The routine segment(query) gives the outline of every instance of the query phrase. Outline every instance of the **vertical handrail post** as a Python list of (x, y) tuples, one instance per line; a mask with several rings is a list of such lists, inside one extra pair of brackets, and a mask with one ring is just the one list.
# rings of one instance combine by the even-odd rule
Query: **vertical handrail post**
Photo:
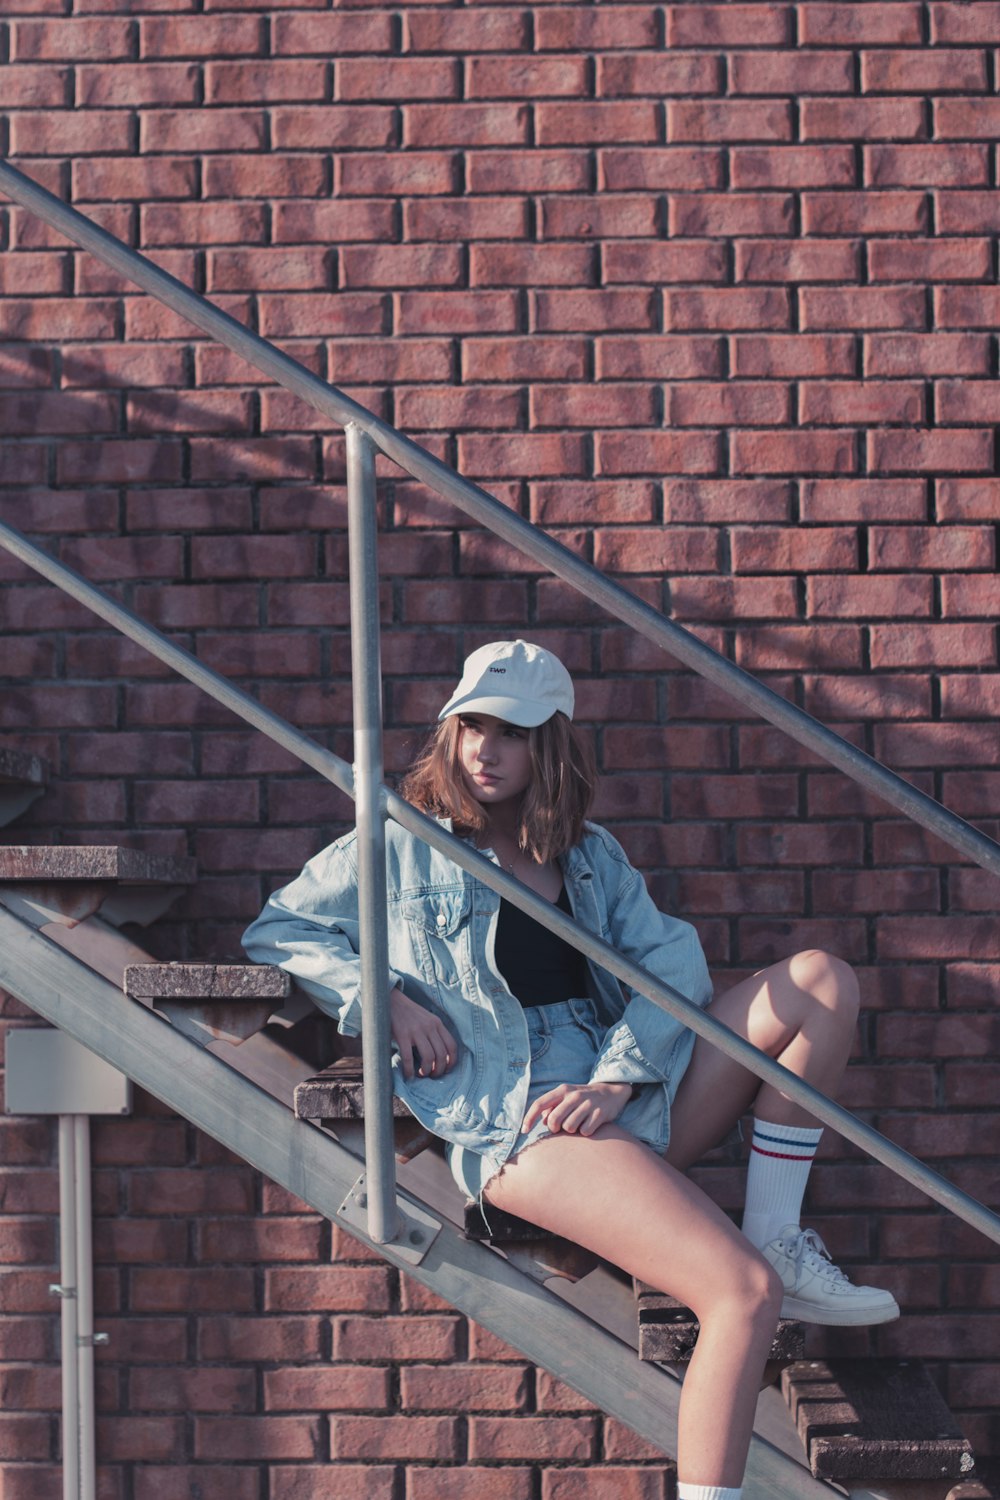
[(96, 1488), (94, 1326), (91, 1154), (90, 1119), (85, 1113), (74, 1116), (75, 1185), (77, 1261), (77, 1352), (79, 1399), (79, 1500), (95, 1500)]
[(383, 777), (379, 580), (377, 558), (375, 446), (354, 422), (346, 425), (349, 550), (357, 844), (358, 852), (362, 1033), (364, 1069), (365, 1141), (368, 1235), (376, 1243), (390, 1243), (398, 1234), (393, 1133), (385, 837), (385, 814), (381, 793)]
[(78, 1265), (75, 1176), (76, 1170), (75, 1140), (76, 1117), (68, 1114), (59, 1116), (60, 1274), (60, 1284), (52, 1288), (61, 1298), (62, 1458), (64, 1500), (80, 1500), (79, 1375), (77, 1350), (78, 1328)]

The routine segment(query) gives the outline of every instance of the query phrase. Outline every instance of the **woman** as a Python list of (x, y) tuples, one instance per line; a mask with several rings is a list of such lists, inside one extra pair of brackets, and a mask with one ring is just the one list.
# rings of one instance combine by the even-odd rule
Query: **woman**
[[(639, 995), (624, 996), (616, 979), (391, 821), (386, 832), (395, 1088), (419, 1120), (446, 1140), (451, 1170), (464, 1192), (573, 1240), (693, 1308), (702, 1328), (681, 1394), (678, 1500), (737, 1500), (761, 1376), (779, 1314), (829, 1324), (865, 1325), (899, 1316), (889, 1292), (853, 1285), (830, 1261), (815, 1232), (798, 1227), (805, 1180), (821, 1133), (804, 1111)], [(835, 1091), (847, 1061), (857, 1013), (857, 988), (851, 971), (838, 959), (813, 950), (762, 971), (712, 1002), (706, 963), (692, 926), (659, 912), (615, 839), (586, 819), (595, 783), (592, 756), (573, 724), (574, 695), (569, 673), (553, 654), (521, 640), (492, 643), (471, 654), (427, 751), (403, 782), (402, 794), (466, 838), (513, 875), (823, 1092)], [(355, 833), (310, 860), (299, 878), (273, 896), (243, 939), (251, 958), (285, 967), (349, 1035), (360, 1031)], [(683, 1173), (753, 1108), (755, 1121), (742, 1232)]]

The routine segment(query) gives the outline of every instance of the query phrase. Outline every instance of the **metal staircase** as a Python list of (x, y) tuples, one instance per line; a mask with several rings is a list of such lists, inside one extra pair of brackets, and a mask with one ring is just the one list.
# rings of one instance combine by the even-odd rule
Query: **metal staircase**
[[(88, 895), (81, 906), (78, 881), (32, 882), (39, 864), (52, 868), (58, 850), (19, 867), (8, 853), (0, 886), (0, 987), (289, 1191), (378, 1250), (385, 1258), (670, 1455), (681, 1385), (669, 1366), (686, 1357), (697, 1330), (681, 1322), (667, 1339), (643, 1351), (643, 1321), (636, 1327), (627, 1291), (605, 1283), (577, 1285), (571, 1301), (546, 1282), (560, 1273), (536, 1247), (496, 1243), (502, 1254), (465, 1233), (461, 1198), (437, 1155), (425, 1154), (401, 1169), (402, 1191), (397, 1198), (406, 1226), (394, 1244), (373, 1246), (365, 1231), (363, 1126), (338, 1119), (330, 1130), (296, 1116), (291, 1105), (311, 1066), (258, 1030), (267, 1016), (280, 1015), (288, 1002), (284, 975), (264, 969), (256, 985), (213, 966), (155, 964), (113, 924), (128, 895), (105, 877), (112, 858), (88, 860), (106, 874), (95, 889), (111, 899), (105, 908)], [(747, 1496), (812, 1499), (842, 1492), (812, 1475), (775, 1389), (763, 1392), (745, 1478)], [(873, 1441), (855, 1437), (842, 1409), (835, 1408), (833, 1376), (815, 1367), (792, 1365), (789, 1394), (810, 1461), (832, 1474), (831, 1453), (872, 1466)], [(968, 1447), (951, 1427), (931, 1449), (925, 1441), (903, 1472), (927, 1474), (928, 1451), (944, 1460), (932, 1473), (950, 1475), (919, 1489), (919, 1500), (986, 1500), (987, 1490), (954, 1481), (969, 1469)], [(912, 1485), (883, 1481), (851, 1484), (851, 1500), (918, 1500)], [(890, 1444), (889, 1470), (908, 1449), (906, 1433)], [(213, 990), (189, 1004), (165, 990)], [(161, 911), (178, 889), (157, 887)], [(774, 1350), (782, 1360), (797, 1353), (792, 1346)]]
[[(0, 525), (0, 544), (355, 798), (365, 860), (361, 871), (365, 1070), (365, 1143), (294, 1118), (291, 1091), (303, 1074), (256, 1036), (237, 1051), (224, 1042), (201, 1046), (122, 991), (122, 973), (143, 958), (96, 914), (57, 934), (50, 914), (3, 889), (0, 899), (0, 985), (279, 1183), (377, 1248), (380, 1253), (669, 1454), (673, 1445), (679, 1384), (663, 1367), (640, 1363), (624, 1339), (489, 1248), (464, 1238), (419, 1161), (402, 1170), (403, 1192), (397, 1192), (394, 1174), (385, 945), (384, 819), (391, 817), (685, 1023), (998, 1244), (1000, 1217), (741, 1040), (389, 791), (382, 783), (374, 458), (380, 452), (651, 640), (984, 868), (1000, 874), (1000, 846), (765, 687), (388, 426), (8, 165), (0, 162), (0, 188), (347, 430), (356, 761), (353, 767), (327, 752), (5, 525)], [(746, 1477), (747, 1497), (808, 1497), (841, 1492), (812, 1477), (801, 1461), (758, 1431), (751, 1448)], [(885, 1495), (884, 1489), (853, 1489), (856, 1499)]]
[[(295, 1085), (305, 1070), (261, 1036), (218, 1055), (188, 1038), (107, 976), (137, 961), (135, 946), (94, 916), (55, 942), (47, 924), (16, 915), (6, 905), (7, 889), (0, 887), (0, 986), (276, 1182), (368, 1244), (359, 1182), (363, 1161), (362, 1141), (355, 1135), (355, 1150), (313, 1123), (296, 1119), (290, 1104)], [(427, 1163), (408, 1174), (429, 1197), (407, 1190), (397, 1196), (407, 1226), (397, 1242), (376, 1246), (385, 1258), (624, 1423), (668, 1456), (674, 1449), (680, 1382), (662, 1366), (639, 1362), (633, 1346), (488, 1247), (469, 1239), (442, 1208), (442, 1202), (460, 1217), (457, 1193), (428, 1174)], [(748, 1462), (746, 1494), (783, 1500), (821, 1500), (838, 1492), (810, 1475), (803, 1463), (760, 1435), (755, 1437)]]

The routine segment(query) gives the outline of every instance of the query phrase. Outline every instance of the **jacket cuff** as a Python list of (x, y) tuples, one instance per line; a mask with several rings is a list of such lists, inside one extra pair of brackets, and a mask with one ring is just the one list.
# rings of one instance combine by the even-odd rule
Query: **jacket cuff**
[(337, 1014), (337, 1029), (340, 1034), (350, 1037), (360, 1037), (362, 1028), (361, 1009), (360, 1000), (356, 996)]
[[(358, 987), (354, 987), (351, 997), (337, 1014), (338, 1030), (343, 1035), (355, 1037), (362, 1034), (362, 1009)], [(395, 988), (403, 989), (403, 978), (394, 971), (389, 970), (387, 994)]]

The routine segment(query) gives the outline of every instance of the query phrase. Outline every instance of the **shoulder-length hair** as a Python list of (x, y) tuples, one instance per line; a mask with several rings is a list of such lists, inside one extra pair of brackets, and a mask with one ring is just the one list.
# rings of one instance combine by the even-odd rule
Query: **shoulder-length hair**
[[(532, 777), (521, 802), (518, 847), (536, 862), (543, 863), (559, 857), (581, 840), (597, 782), (596, 764), (590, 742), (562, 712), (557, 711), (549, 720), (528, 732)], [(400, 794), (428, 815), (450, 817), (459, 836), (477, 836), (488, 827), (488, 818), (482, 806), (473, 799), (466, 788), (459, 759), (461, 715), (451, 715), (437, 726), (426, 748), (401, 783)]]

